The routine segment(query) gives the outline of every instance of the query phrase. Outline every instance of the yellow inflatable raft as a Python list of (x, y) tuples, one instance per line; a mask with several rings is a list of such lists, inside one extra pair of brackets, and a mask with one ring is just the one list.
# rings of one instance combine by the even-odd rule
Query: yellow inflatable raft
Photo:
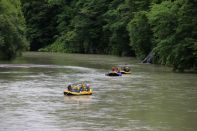
[(93, 91), (92, 93), (92, 89), (88, 90), (90, 91), (85, 91), (77, 92), (67, 91), (69, 90), (64, 90), (64, 95), (78, 95), (76, 96), (83, 95), (92, 95)]

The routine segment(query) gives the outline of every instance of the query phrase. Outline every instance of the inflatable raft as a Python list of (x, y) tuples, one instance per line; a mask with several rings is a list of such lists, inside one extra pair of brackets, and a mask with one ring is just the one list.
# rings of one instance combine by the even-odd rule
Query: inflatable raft
[(76, 96), (83, 95), (92, 95), (92, 89), (88, 90), (90, 91), (84, 91), (78, 92), (74, 92), (66, 90), (64, 90), (64, 95), (78, 95)]
[(76, 96), (83, 95), (92, 95), (92, 90), (89, 84), (87, 84), (83, 82), (81, 83), (79, 83), (69, 84), (66, 90), (64, 90), (64, 95), (78, 95)]
[(122, 76), (122, 75), (121, 71), (120, 73), (116, 72), (110, 72), (105, 75), (110, 76)]
[(121, 74), (131, 74), (130, 70), (129, 72), (123, 70), (119, 72), (121, 72)]

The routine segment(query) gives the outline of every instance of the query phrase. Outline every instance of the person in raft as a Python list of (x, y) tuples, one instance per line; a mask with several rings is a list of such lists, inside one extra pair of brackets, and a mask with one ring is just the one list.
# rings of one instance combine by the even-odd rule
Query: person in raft
[(72, 85), (73, 84), (69, 83), (67, 89), (68, 87), (68, 91), (72, 91)]
[(88, 84), (82, 83), (80, 89), (80, 91), (90, 91), (90, 85)]
[(112, 72), (115, 72), (120, 73), (121, 69), (122, 68), (116, 67), (112, 67)]
[(116, 68), (114, 67), (112, 67), (112, 72), (116, 72)]
[(68, 91), (75, 92), (79, 92), (79, 88), (80, 89), (78, 85), (69, 84), (67, 88), (68, 88)]
[(90, 91), (90, 85), (88, 84), (83, 83), (81, 84), (75, 85), (69, 84), (68, 87), (68, 91), (75, 92), (89, 91)]
[(123, 69), (125, 72), (129, 72), (130, 70), (131, 69), (127, 66), (124, 66)]
[(83, 82), (80, 86), (79, 84), (80, 88), (80, 92), (87, 90), (86, 89), (85, 90), (86, 86)]
[(86, 91), (90, 91), (90, 85), (88, 84), (86, 84)]

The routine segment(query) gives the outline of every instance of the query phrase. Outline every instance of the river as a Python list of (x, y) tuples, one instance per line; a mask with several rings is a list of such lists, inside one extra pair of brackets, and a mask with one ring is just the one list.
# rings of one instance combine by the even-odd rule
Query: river
[[(27, 52), (21, 57), (11, 62), (0, 62), (0, 131), (33, 131), (37, 130), (50, 131), (64, 131), (69, 130), (78, 131), (110, 131), (114, 130), (121, 131), (197, 131), (197, 74), (189, 73), (173, 73), (170, 68), (156, 65), (141, 64), (136, 59), (127, 57), (121, 57), (102, 55), (69, 54), (53, 53), (43, 53)], [(68, 83), (83, 82), (84, 81), (88, 83), (93, 87), (94, 94), (91, 96), (63, 96), (63, 90), (67, 88)], [(132, 74), (119, 77), (110, 77), (105, 75), (113, 65), (126, 64), (131, 65), (132, 70)]]

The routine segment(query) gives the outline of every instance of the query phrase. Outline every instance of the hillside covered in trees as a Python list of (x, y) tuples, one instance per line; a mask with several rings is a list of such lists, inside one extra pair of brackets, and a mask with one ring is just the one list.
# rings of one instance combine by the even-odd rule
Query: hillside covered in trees
[[(123, 56), (135, 56), (142, 60), (152, 51), (154, 58), (153, 64), (154, 63), (172, 66), (174, 70), (182, 71), (186, 69), (192, 69), (197, 70), (197, 6), (197, 0), (38, 0), (21, 0), (23, 13), (26, 21), (26, 36), (30, 44), (30, 51), (37, 51), (59, 52), (70, 53), (85, 53), (108, 54)], [(14, 30), (16, 25), (16, 31), (10, 31), (10, 33), (16, 32), (19, 38), (16, 43), (9, 42), (4, 40), (7, 35), (0, 30), (0, 54), (2, 57), (3, 47), (4, 45), (14, 47), (17, 45), (23, 45), (25, 39), (22, 39), (24, 35), (24, 26), (23, 17), (21, 16), (19, 0), (8, 0), (9, 4), (13, 5), (12, 11), (17, 10), (15, 16), (20, 17), (20, 21), (19, 21), (13, 25)], [(9, 13), (2, 7), (7, 5), (5, 3), (6, 0), (0, 0), (0, 21), (3, 21), (6, 25), (10, 22), (4, 22), (7, 19), (1, 18)], [(1, 29), (7, 26), (5, 25), (1, 24)], [(12, 4), (9, 1), (14, 1)], [(13, 16), (7, 15), (11, 18)], [(10, 29), (13, 26), (9, 26)]]
[(10, 60), (21, 54), (22, 51), (27, 49), (28, 45), (25, 35), (25, 21), (22, 13), (20, 0), (0, 0), (0, 59)]

